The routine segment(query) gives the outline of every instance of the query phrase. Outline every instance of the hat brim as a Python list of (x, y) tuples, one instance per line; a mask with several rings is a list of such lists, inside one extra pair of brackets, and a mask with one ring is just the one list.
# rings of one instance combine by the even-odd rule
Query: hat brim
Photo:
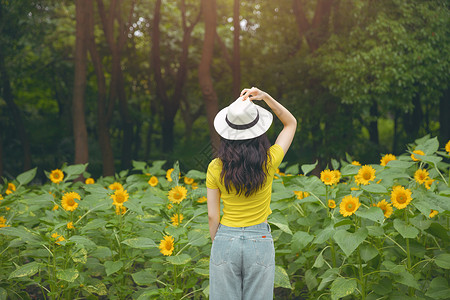
[(273, 119), (272, 113), (256, 104), (259, 114), (259, 121), (255, 125), (250, 128), (242, 130), (234, 129), (230, 127), (227, 123), (225, 119), (228, 111), (228, 107), (223, 108), (216, 116), (214, 120), (214, 125), (215, 129), (220, 136), (226, 139), (231, 140), (245, 140), (255, 138), (260, 136), (266, 132), (270, 127), (272, 123)]

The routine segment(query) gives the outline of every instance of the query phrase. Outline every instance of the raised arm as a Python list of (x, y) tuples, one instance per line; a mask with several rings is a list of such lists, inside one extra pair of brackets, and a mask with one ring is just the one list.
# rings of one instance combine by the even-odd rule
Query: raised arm
[(295, 118), (286, 108), (273, 98), (267, 93), (258, 89), (258, 88), (253, 87), (250, 89), (245, 89), (240, 93), (244, 100), (249, 99), (253, 101), (256, 100), (264, 100), (280, 120), (284, 126), (283, 130), (279, 134), (275, 143), (281, 146), (285, 153), (287, 152), (291, 144), (295, 134), (297, 126), (297, 122)]

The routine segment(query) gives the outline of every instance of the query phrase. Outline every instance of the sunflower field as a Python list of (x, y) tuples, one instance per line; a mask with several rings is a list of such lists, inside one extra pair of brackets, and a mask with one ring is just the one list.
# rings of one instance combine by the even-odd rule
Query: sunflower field
[[(169, 170), (163, 169), (164, 161), (156, 161), (150, 164), (135, 161), (133, 170), (121, 172), (114, 177), (93, 179), (86, 171), (87, 165), (66, 165), (47, 173), (48, 181), (42, 185), (33, 184), (36, 169), (25, 172), (3, 186), (0, 207), (0, 299), (208, 299), (208, 273), (211, 242), (209, 237), (206, 201), (205, 173), (197, 170), (182, 171), (177, 163)], [(378, 164), (362, 165), (348, 156), (346, 160), (333, 160), (318, 176), (308, 175), (317, 165), (282, 165), (273, 182), (272, 213), (269, 218), (276, 249), (275, 298), (283, 299), (448, 299), (450, 259), (449, 247), (450, 177), (450, 142), (441, 148), (437, 139), (426, 136), (407, 146), (409, 151), (399, 156), (384, 154)], [(87, 179), (79, 181), (80, 175)]]

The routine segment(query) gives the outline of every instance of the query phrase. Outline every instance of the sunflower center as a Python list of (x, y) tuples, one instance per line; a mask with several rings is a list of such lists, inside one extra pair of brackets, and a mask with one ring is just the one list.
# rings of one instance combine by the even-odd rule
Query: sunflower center
[(120, 194), (118, 195), (116, 195), (116, 202), (121, 203), (125, 202), (124, 201), (124, 196)]
[(72, 206), (76, 203), (75, 202), (73, 198), (69, 198), (67, 201), (67, 205)]
[(56, 179), (60, 178), (59, 177), (59, 174), (56, 173), (52, 176)]
[(353, 203), (348, 203), (346, 207), (348, 211), (351, 211), (353, 208)]
[(369, 180), (371, 178), (371, 174), (366, 172), (366, 173), (363, 174), (363, 178), (366, 180)]
[(172, 244), (168, 242), (166, 242), (165, 245), (166, 250), (169, 250), (170, 251), (172, 247)]
[(174, 195), (174, 198), (177, 199), (181, 199), (182, 198), (182, 194), (180, 192), (176, 192)]
[(402, 204), (406, 202), (406, 198), (405, 200), (406, 197), (403, 195), (399, 195), (398, 200), (398, 202)]
[(325, 181), (331, 181), (331, 180), (330, 176), (326, 176), (325, 179)]

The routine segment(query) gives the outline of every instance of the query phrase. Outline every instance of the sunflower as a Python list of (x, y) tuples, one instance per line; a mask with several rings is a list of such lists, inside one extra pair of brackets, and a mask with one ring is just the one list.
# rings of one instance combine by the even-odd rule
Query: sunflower
[(425, 183), (429, 178), (429, 174), (427, 170), (423, 169), (419, 169), (415, 172), (414, 176), (415, 180), (420, 184)]
[(375, 169), (372, 167), (367, 165), (363, 165), (359, 170), (355, 178), (356, 183), (359, 184), (368, 185), (370, 180), (371, 181), (372, 181), (376, 178), (375, 173)]
[(116, 190), (123, 189), (123, 185), (122, 184), (118, 182), (114, 182), (114, 183), (109, 185), (109, 189), (114, 190)]
[(375, 205), (380, 208), (381, 208), (385, 217), (385, 218), (389, 218), (390, 216), (393, 212), (392, 205), (389, 203), (384, 199), (382, 200)]
[(201, 197), (196, 201), (199, 203), (203, 203), (207, 201), (207, 197), (203, 196)]
[(352, 165), (361, 166), (361, 163), (358, 161), (352, 161), (351, 165), (352, 163)]
[(88, 178), (85, 180), (85, 184), (94, 184), (95, 182), (96, 181), (92, 178)]
[(334, 200), (333, 199), (329, 199), (328, 202), (328, 207), (332, 209), (336, 207), (336, 204)]
[(322, 171), (320, 174), (320, 178), (322, 182), (326, 185), (331, 185), (335, 183), (335, 175), (333, 171), (327, 169), (327, 170)]
[(56, 241), (55, 243), (59, 245), (61, 244), (59, 242), (63, 241), (66, 239), (62, 236), (60, 236)]
[(446, 145), (445, 148), (445, 149), (450, 155), (450, 140), (449, 140)]
[(59, 169), (54, 169), (56, 170), (52, 170), (49, 176), (49, 178), (53, 183), (57, 183), (57, 184), (64, 180), (64, 173)]
[(380, 164), (382, 166), (386, 166), (389, 161), (391, 161), (396, 160), (396, 156), (392, 154), (388, 154), (384, 155), (381, 159)]
[(348, 195), (343, 198), (340, 204), (340, 213), (345, 217), (350, 216), (356, 212), (360, 205), (359, 198)]
[(116, 214), (117, 215), (122, 215), (126, 213), (127, 209), (125, 206), (121, 205), (116, 205), (116, 210), (115, 208)]
[(78, 206), (79, 204), (74, 200), (76, 199), (80, 200), (81, 199), (79, 194), (75, 192), (67, 192), (69, 193), (65, 193), (62, 198), (61, 205), (66, 211), (74, 211)]
[(415, 150), (414, 150), (412, 155), (411, 153), (411, 157), (413, 161), (419, 161), (420, 159), (421, 158), (417, 158), (413, 155), (416, 154), (421, 155), (425, 155), (425, 153), (421, 150)]
[(335, 183), (338, 183), (340, 180), (341, 176), (341, 172), (338, 170), (334, 170), (331, 172), (333, 172), (335, 179)]
[(303, 192), (301, 191), (294, 191), (295, 196), (296, 194), (297, 199), (301, 199), (299, 200), (303, 199)]
[(174, 226), (178, 226), (182, 222), (183, 218), (184, 218), (182, 214), (174, 214), (171, 218), (172, 223)]
[(115, 190), (114, 194), (111, 195), (111, 199), (113, 200), (113, 204), (117, 206), (119, 206), (123, 205), (124, 202), (128, 201), (129, 197), (129, 195), (126, 190), (120, 189), (116, 189), (118, 190)]
[(56, 204), (55, 204), (52, 210), (54, 211), (60, 208), (59, 207), (57, 204)]
[(431, 209), (431, 211), (429, 215), (430, 219), (431, 218), (435, 217), (438, 213), (438, 211)]
[(169, 210), (173, 208), (173, 205), (169, 203), (167, 206), (168, 211)]
[(3, 197), (0, 193), (0, 201), (5, 199)]
[(74, 229), (74, 227), (73, 222), (69, 222), (68, 224), (67, 222), (67, 228), (70, 229)]
[(174, 249), (174, 238), (171, 236), (164, 236), (160, 243), (159, 248), (161, 253), (165, 256), (170, 256), (172, 253)]
[(169, 192), (168, 199), (173, 203), (181, 203), (181, 201), (185, 199), (187, 194), (187, 190), (185, 187), (181, 186), (174, 186)]
[(55, 233), (52, 234), (51, 237), (56, 239), (57, 238), (59, 237), (59, 234), (55, 232)]
[(195, 182), (194, 183), (193, 182), (191, 186), (193, 190), (198, 189), (198, 184), (199, 183)]
[(12, 183), (8, 183), (8, 185), (7, 189), (5, 193), (8, 195), (14, 193), (12, 192), (16, 191), (16, 186)]
[(0, 228), (7, 227), (9, 227), (9, 225), (6, 225), (7, 219), (5, 217), (1, 216), (0, 217)]
[(432, 184), (435, 180), (433, 179), (428, 178), (425, 182), (425, 186), (427, 190), (430, 189)]
[(411, 195), (411, 191), (408, 189), (406, 189), (402, 186), (395, 186), (392, 191), (391, 194), (391, 201), (394, 207), (398, 209), (402, 209), (406, 207), (411, 201), (412, 199)]
[(185, 177), (184, 178), (184, 183), (188, 185), (192, 185), (190, 184), (194, 183), (194, 179), (193, 178)]
[(155, 187), (158, 183), (158, 178), (156, 176), (152, 176), (149, 180), (148, 183), (150, 186)]
[(353, 191), (358, 191), (359, 189), (359, 187), (351, 187), (350, 189)]

